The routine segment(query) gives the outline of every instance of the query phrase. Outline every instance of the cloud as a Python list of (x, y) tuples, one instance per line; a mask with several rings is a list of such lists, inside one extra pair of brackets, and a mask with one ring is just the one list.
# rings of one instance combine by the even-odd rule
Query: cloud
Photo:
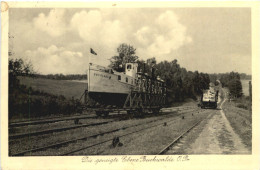
[(68, 29), (68, 27), (65, 22), (64, 16), (65, 10), (63, 9), (52, 9), (47, 16), (43, 13), (40, 13), (37, 17), (33, 19), (33, 23), (36, 28), (44, 32), (46, 32), (53, 37), (57, 37), (63, 35)]
[[(70, 21), (70, 25), (73, 32), (77, 32), (83, 41), (85, 46), (84, 48), (93, 48), (98, 55), (94, 57), (96, 58), (91, 58), (91, 62), (105, 66), (109, 64), (109, 60), (112, 56), (117, 54), (116, 50), (119, 45), (123, 43), (127, 42), (127, 31), (124, 26), (122, 22), (118, 19), (112, 19), (109, 13), (103, 13), (99, 10), (95, 10), (85, 11), (75, 13), (72, 17)], [(85, 54), (89, 57), (89, 52)]]
[[(93, 10), (95, 9), (77, 11), (69, 14), (68, 9), (53, 9), (45, 13), (40, 13), (30, 20), (25, 20), (18, 23), (25, 23), (22, 30), (14, 26), (16, 22), (13, 21), (12, 29), (16, 32), (18, 38), (14, 39), (16, 50), (20, 53), (18, 57), (30, 56), (33, 64), (42, 74), (55, 73), (84, 73), (85, 66), (82, 63), (86, 64), (89, 57), (89, 48), (92, 48), (99, 54), (90, 60), (93, 62), (105, 66), (111, 62), (108, 59), (117, 54), (117, 47), (122, 43), (126, 43), (134, 46), (140, 59), (146, 59), (152, 57), (156, 57), (158, 61), (165, 60), (174, 60), (171, 55), (179, 48), (193, 41), (187, 34), (186, 27), (182, 25), (174, 12), (162, 10), (124, 9), (111, 10), (107, 9)], [(30, 30), (23, 34), (24, 30)], [(18, 40), (19, 36), (23, 38)]]
[(115, 50), (119, 44), (125, 41), (126, 39), (126, 33), (124, 27), (124, 26), (120, 20), (107, 18), (98, 10), (91, 10), (87, 12), (86, 11), (82, 11), (75, 14), (72, 18), (70, 23), (73, 30), (79, 33), (80, 36), (89, 46), (107, 50), (111, 52)]
[(39, 47), (38, 49), (34, 50), (28, 50), (24, 53), (27, 57), (27, 59), (31, 61), (35, 70), (38, 71), (43, 74), (60, 73), (67, 74), (82, 73), (86, 73), (86, 65), (84, 62), (85, 58), (84, 60), (82, 53), (80, 52), (69, 51), (62, 47), (57, 47), (54, 45), (52, 45), (47, 48)]
[(169, 60), (169, 55), (184, 45), (192, 42), (192, 38), (191, 37), (187, 35), (185, 26), (179, 23), (179, 20), (175, 13), (171, 11), (167, 11), (163, 13), (161, 13), (156, 19), (155, 17), (155, 22), (149, 25), (147, 25), (136, 31), (135, 36), (138, 43), (145, 44), (139, 50), (141, 55), (147, 56), (144, 58), (154, 57), (152, 56), (159, 57), (159, 60)]
[(75, 14), (71, 20), (71, 26), (89, 46), (105, 51), (100, 53), (110, 54), (104, 58), (106, 59), (116, 54), (116, 48), (122, 43), (129, 43), (135, 47), (140, 58), (145, 59), (152, 57), (160, 57), (161, 60), (167, 60), (170, 54), (175, 50), (188, 43), (192, 42), (192, 38), (187, 35), (185, 26), (179, 23), (179, 20), (175, 13), (171, 11), (157, 12), (153, 22), (147, 19), (146, 13), (138, 10), (139, 17), (134, 14), (135, 18), (127, 12), (123, 13), (121, 10), (116, 12), (112, 10), (92, 10), (88, 11), (82, 11)]
[(219, 72), (237, 70), (243, 72), (251, 73), (251, 62), (247, 61), (251, 58), (251, 22), (250, 18), (251, 14), (250, 9), (213, 9), (198, 9), (150, 8), (110, 8), (92, 9), (88, 8), (84, 9), (51, 9), (46, 8), (30, 9), (22, 9), (14, 8), (9, 10), (9, 32), (15, 38), (9, 39), (9, 48), (14, 54), (11, 58), (23, 58), (26, 56), (32, 56), (33, 64), (41, 73), (71, 73), (84, 73), (90, 54), (88, 48), (92, 48), (99, 54), (91, 59), (91, 61), (105, 66), (109, 64), (109, 58), (118, 54), (116, 50), (120, 43), (126, 43), (134, 46), (140, 59), (146, 59), (152, 57), (156, 57), (157, 61), (166, 60), (170, 61), (176, 59), (181, 65), (189, 70), (197, 70), (205, 72)]
[(147, 26), (145, 26), (136, 31), (136, 33), (134, 33), (135, 38), (136, 38), (137, 43), (139, 43), (139, 45), (143, 47), (147, 46), (152, 39), (153, 39), (152, 36), (151, 36), (154, 31), (155, 30), (153, 30), (149, 27)]

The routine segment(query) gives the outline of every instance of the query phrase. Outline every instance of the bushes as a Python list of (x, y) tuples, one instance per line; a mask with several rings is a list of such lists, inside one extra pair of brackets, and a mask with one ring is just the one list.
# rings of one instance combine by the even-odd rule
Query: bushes
[(240, 103), (236, 105), (237, 107), (242, 108), (246, 110), (248, 110), (248, 106), (242, 103)]
[(19, 88), (13, 90), (12, 94), (9, 94), (9, 118), (17, 117), (20, 118), (41, 117), (53, 115), (58, 114), (62, 114), (67, 115), (72, 114), (76, 112), (80, 112), (82, 107), (80, 101), (73, 98), (69, 99), (70, 100), (66, 99), (63, 95), (58, 96), (52, 95), (44, 92), (36, 91), (32, 90), (31, 88), (27, 88), (24, 86), (19, 86)]

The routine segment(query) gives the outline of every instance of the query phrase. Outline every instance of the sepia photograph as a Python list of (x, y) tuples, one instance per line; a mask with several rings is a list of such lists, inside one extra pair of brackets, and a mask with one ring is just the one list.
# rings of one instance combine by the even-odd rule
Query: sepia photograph
[(176, 7), (172, 6), (156, 7), (120, 7), (115, 3), (108, 7), (95, 6), (85, 7), (28, 7), (8, 9), (7, 46), (8, 51), (7, 66), (7, 113), (0, 112), (7, 117), (7, 153), (9, 158), (36, 158), (40, 156), (44, 158), (71, 156), (80, 156), (81, 162), (90, 162), (104, 156), (120, 156), (112, 160), (100, 159), (98, 163), (118, 161), (131, 163), (150, 162), (164, 162), (183, 161), (189, 161), (189, 157), (202, 155), (207, 156), (219, 155), (226, 156), (252, 156), (253, 152), (253, 83), (253, 64), (252, 7)]

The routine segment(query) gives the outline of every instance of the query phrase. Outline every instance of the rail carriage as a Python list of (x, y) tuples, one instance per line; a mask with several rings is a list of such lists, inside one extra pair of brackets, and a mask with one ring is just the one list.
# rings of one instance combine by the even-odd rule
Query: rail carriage
[(217, 108), (218, 96), (218, 90), (214, 89), (216, 88), (211, 85), (209, 89), (204, 91), (201, 97), (201, 101), (200, 104), (201, 108), (212, 108), (216, 109)]
[(117, 110), (125, 110), (129, 113), (140, 112), (147, 112), (151, 111), (155, 113), (158, 113), (165, 103), (166, 89), (164, 81), (154, 75), (150, 76), (143, 72), (138, 72), (138, 63), (127, 63), (124, 72), (118, 72), (112, 69), (112, 68), (100, 66), (95, 64), (89, 63), (88, 78), (88, 88), (85, 92), (85, 103), (87, 107), (95, 110), (98, 115), (105, 114), (103, 115), (108, 115), (108, 113)]

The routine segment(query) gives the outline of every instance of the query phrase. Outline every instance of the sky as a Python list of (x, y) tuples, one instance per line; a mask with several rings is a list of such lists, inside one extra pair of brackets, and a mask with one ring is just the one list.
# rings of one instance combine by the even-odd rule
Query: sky
[[(109, 59), (117, 53), (116, 49), (121, 43), (125, 43), (134, 46), (137, 55), (141, 59), (145, 60), (154, 56), (158, 62), (166, 60), (170, 61), (177, 59), (178, 63), (189, 71), (196, 71), (207, 73), (224, 73), (233, 71), (242, 73), (251, 74), (251, 13), (250, 8), (119, 8), (115, 9), (105, 8), (91, 8), (63, 9), (39, 8), (35, 9), (31, 8), (11, 8), (9, 12), (9, 33), (11, 37), (9, 40), (9, 49), (13, 54), (10, 58), (22, 58), (26, 61), (32, 63), (34, 70), (41, 74), (82, 74), (86, 73), (89, 61), (98, 65), (106, 66), (110, 63)], [(98, 55), (94, 56), (89, 53), (91, 47)]]

